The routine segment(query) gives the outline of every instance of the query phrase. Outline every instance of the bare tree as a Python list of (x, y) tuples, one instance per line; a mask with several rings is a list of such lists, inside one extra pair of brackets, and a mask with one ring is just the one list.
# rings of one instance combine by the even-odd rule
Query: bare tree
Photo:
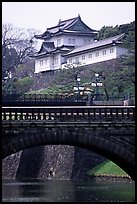
[(32, 41), (33, 36), (39, 31), (37, 31), (33, 29), (28, 29), (26, 30), (22, 28), (16, 28), (11, 24), (3, 24), (2, 27), (2, 73), (5, 73), (7, 69), (8, 70), (14, 70), (12, 69), (17, 68), (18, 65), (23, 63), (26, 59), (36, 51), (35, 47), (37, 42), (38, 41), (34, 40)]

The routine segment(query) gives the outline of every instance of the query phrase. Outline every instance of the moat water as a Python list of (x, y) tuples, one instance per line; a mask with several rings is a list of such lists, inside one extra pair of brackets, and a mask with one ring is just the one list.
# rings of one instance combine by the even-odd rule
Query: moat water
[(135, 183), (133, 182), (124, 181), (120, 182), (120, 181), (115, 182), (107, 181), (76, 181), (58, 180), (60, 181), (52, 180), (33, 179), (27, 180), (12, 180), (6, 179), (2, 181), (2, 202), (135, 202)]

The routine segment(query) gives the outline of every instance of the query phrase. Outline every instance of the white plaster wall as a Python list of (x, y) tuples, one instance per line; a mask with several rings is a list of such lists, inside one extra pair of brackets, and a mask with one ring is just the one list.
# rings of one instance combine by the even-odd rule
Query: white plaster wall
[[(53, 36), (55, 37), (51, 37), (50, 39), (45, 40), (45, 42), (54, 42), (55, 47), (61, 47), (59, 46), (63, 45), (63, 41), (62, 36)], [(61, 43), (57, 46), (57, 40), (60, 39), (61, 39)]]
[[(72, 45), (81, 46), (85, 45), (84, 39), (85, 40), (87, 40), (87, 44), (92, 43), (94, 42), (94, 38), (92, 37), (87, 37), (72, 35), (58, 35), (60, 36), (55, 36), (50, 38), (50, 39), (45, 40), (45, 42), (54, 42), (55, 47), (59, 47), (63, 45)], [(61, 39), (61, 42), (58, 46), (57, 44), (57, 40), (60, 39)], [(72, 42), (73, 43), (69, 43), (68, 39), (71, 39)], [(75, 43), (74, 45), (72, 40), (75, 39)], [(90, 42), (88, 41), (89, 39), (90, 41)]]
[[(37, 73), (50, 70), (52, 67), (52, 57), (47, 57), (45, 58), (44, 56), (43, 58), (37, 59), (35, 59), (35, 73)], [(43, 60), (43, 65), (40, 64), (40, 61)], [(47, 59), (47, 64), (46, 62)]]
[[(65, 45), (69, 45), (81, 46), (85, 45), (84, 42), (84, 40), (87, 40), (87, 44), (91, 43), (95, 42), (94, 41), (93, 37), (87, 37), (72, 35), (64, 35), (63, 38), (63, 44)], [(72, 40), (75, 39), (75, 44), (71, 43), (70, 45), (68, 40), (68, 38), (69, 40), (70, 38), (72, 43), (73, 41)], [(88, 41), (89, 39), (90, 41), (91, 42)]]
[[(36, 59), (35, 62), (35, 73), (38, 73), (43, 71), (54, 70), (58, 69), (62, 67), (63, 68), (65, 64), (64, 62), (66, 62), (66, 64), (69, 64), (76, 63), (76, 59), (78, 56), (79, 65), (93, 64), (94, 63), (105, 61), (118, 58), (120, 56), (123, 54), (127, 54), (127, 50), (123, 48), (116, 46), (112, 46), (107, 48), (106, 48), (98, 50), (99, 51), (90, 51), (84, 54), (79, 54), (75, 56), (71, 57), (65, 57), (67, 58), (62, 57), (60, 53), (58, 53), (53, 56), (48, 57), (44, 58)], [(58, 64), (54, 64), (54, 58), (58, 58)], [(43, 60), (43, 66), (40, 66), (40, 61)], [(113, 53), (110, 53), (110, 49), (113, 48)], [(106, 50), (106, 55), (103, 55), (103, 51)], [(99, 56), (96, 57), (96, 52), (99, 52)], [(85, 55), (85, 59), (83, 60), (82, 61), (82, 56)], [(89, 54), (92, 54), (92, 58), (89, 58)], [(69, 60), (70, 58), (72, 59), (72, 63), (69, 62)], [(45, 62), (46, 58), (47, 60), (47, 65)]]
[[(48, 68), (48, 62), (47, 60), (47, 65), (45, 65), (45, 58), (41, 58), (39, 59), (35, 59), (35, 72), (33, 73), (38, 73), (42, 71), (44, 70), (42, 69), (46, 70), (45, 69)], [(40, 65), (40, 61), (43, 60), (43, 66)], [(47, 58), (46, 57), (46, 59), (47, 59)], [(46, 68), (45, 68), (45, 67), (46, 67)]]
[[(92, 51), (92, 52), (90, 51), (84, 54), (80, 54), (76, 56), (72, 57), (68, 57), (67, 60), (67, 64), (69, 64), (69, 59), (72, 58), (72, 63), (75, 63), (76, 61), (76, 57), (78, 57), (80, 65), (81, 64), (90, 64), (103, 61), (114, 59), (117, 57), (117, 51), (115, 51), (119, 48), (112, 46), (114, 47), (108, 47), (110, 48), (103, 49), (96, 51)], [(112, 53), (110, 53), (110, 49), (113, 48), (114, 50), (114, 52)], [(103, 50), (106, 50), (106, 55), (103, 55)], [(99, 52), (99, 56), (96, 57), (96, 52)], [(83, 60), (82, 61), (82, 56), (85, 55), (85, 59)], [(92, 58), (89, 58), (89, 54), (92, 54)]]
[[(60, 68), (62, 63), (64, 63), (64, 57), (62, 57), (60, 53), (57, 53), (57, 54), (50, 56), (45, 58), (45, 57), (39, 59), (35, 59), (35, 73), (37, 73), (45, 71), (53, 70), (58, 69)], [(58, 58), (58, 63), (56, 64), (54, 63), (54, 59), (57, 58)], [(40, 64), (40, 61), (43, 60), (43, 65)], [(45, 63), (45, 60), (47, 60), (47, 63)]]
[[(61, 67), (62, 61), (61, 55), (62, 54), (58, 53), (54, 55), (53, 60), (53, 65), (52, 69), (54, 70), (55, 69), (59, 69)], [(58, 64), (54, 64), (54, 58), (58, 58)]]

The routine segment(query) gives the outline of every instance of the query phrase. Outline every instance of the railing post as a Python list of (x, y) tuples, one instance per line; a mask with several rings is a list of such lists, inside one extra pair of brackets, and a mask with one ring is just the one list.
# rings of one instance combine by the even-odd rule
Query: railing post
[(96, 107), (92, 106), (94, 107), (69, 107), (71, 108), (65, 107), (52, 107), (47, 107), (43, 108), (37, 107), (39, 108), (27, 107), (28, 108), (22, 107), (15, 107), (3, 108), (2, 113), (2, 120), (13, 120), (11, 121), (20, 120), (52, 120), (54, 117), (54, 123), (57, 119), (58, 122), (58, 117), (62, 122), (64, 119), (69, 122), (70, 120), (76, 122), (81, 120), (82, 121), (86, 121), (86, 120), (91, 122), (94, 121), (100, 122), (104, 121), (105, 122), (110, 121), (119, 122), (124, 121), (124, 123), (127, 119), (133, 121), (135, 118), (135, 108), (133, 107), (122, 107), (124, 106), (117, 107), (113, 106), (103, 107), (104, 106), (100, 107), (101, 106)]

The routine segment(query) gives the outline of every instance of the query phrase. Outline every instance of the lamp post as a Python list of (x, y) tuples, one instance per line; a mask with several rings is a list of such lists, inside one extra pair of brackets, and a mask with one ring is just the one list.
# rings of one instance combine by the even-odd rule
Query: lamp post
[(76, 82), (76, 87), (74, 87), (74, 91), (77, 91), (77, 103), (79, 101), (80, 97), (80, 91), (84, 90), (84, 87), (80, 85), (80, 80), (81, 80), (79, 76), (77, 75), (75, 76)]
[(80, 97), (80, 89), (79, 88), (80, 84), (80, 80), (81, 80), (79, 76), (78, 75), (76, 81), (77, 79), (77, 91), (78, 89), (77, 101), (79, 101)]
[(95, 80), (96, 81), (92, 82), (92, 86), (95, 87), (96, 87), (95, 93), (95, 97), (94, 100), (99, 101), (100, 100), (99, 87), (103, 86), (102, 85), (102, 83), (99, 79), (99, 74), (97, 73), (95, 73)]

